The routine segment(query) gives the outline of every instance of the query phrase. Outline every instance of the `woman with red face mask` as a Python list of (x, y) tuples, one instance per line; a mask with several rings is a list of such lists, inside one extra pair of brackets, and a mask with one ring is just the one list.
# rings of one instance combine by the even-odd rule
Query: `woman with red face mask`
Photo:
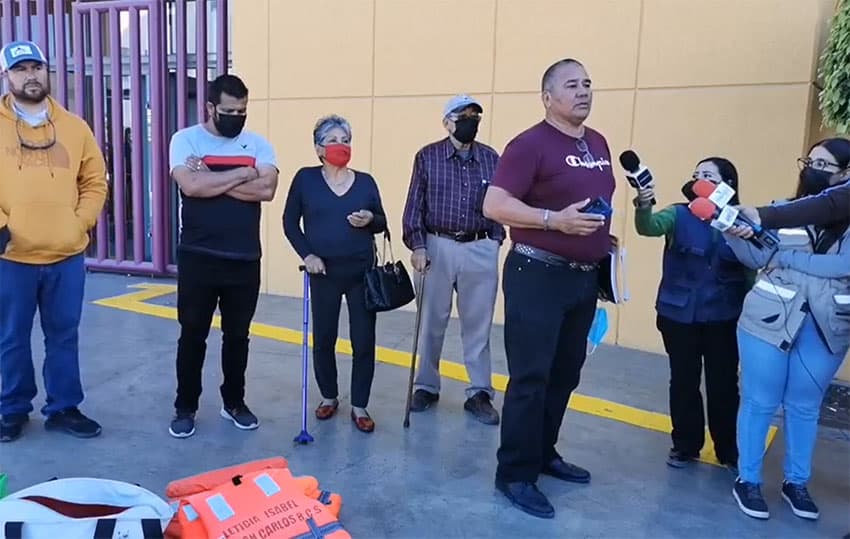
[(353, 356), (351, 383), (351, 418), (357, 428), (364, 432), (373, 432), (375, 424), (366, 410), (373, 380), (375, 357), (375, 313), (366, 310), (364, 275), (372, 267), (374, 259), (373, 235), (386, 231), (386, 219), (377, 185), (372, 175), (349, 168), (352, 134), (348, 121), (335, 115), (319, 119), (313, 131), (314, 146), (321, 165), (301, 168), (294, 177), (289, 190), (283, 214), (284, 233), (311, 275), (310, 284), (314, 330), (313, 362), (316, 379), (323, 398), (315, 412), (317, 419), (326, 420), (334, 416), (339, 406), (335, 350), (342, 296), (346, 296)]

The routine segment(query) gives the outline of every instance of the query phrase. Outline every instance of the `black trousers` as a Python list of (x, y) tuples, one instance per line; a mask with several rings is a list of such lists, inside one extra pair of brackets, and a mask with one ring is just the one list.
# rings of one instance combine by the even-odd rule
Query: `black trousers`
[(737, 464), (736, 422), (739, 403), (738, 376), (739, 357), (736, 332), (737, 320), (717, 322), (684, 324), (659, 315), (657, 322), (669, 358), (671, 375), (669, 393), (671, 417), (673, 426), (672, 437), (674, 449), (696, 457), (704, 445), (705, 425), (703, 402), (700, 385), (704, 364), (709, 428), (718, 459), (724, 463)]
[(504, 400), (501, 428), (501, 443), (497, 453), (497, 478), (506, 481), (535, 481), (545, 464), (559, 456), (555, 446), (571, 393), (579, 384), (580, 372), (586, 358), (587, 338), (596, 310), (598, 292), (596, 272), (583, 272), (562, 266), (553, 266), (510, 252), (505, 260), (503, 275), (503, 289), (505, 300), (504, 338), (510, 378)]
[(202, 390), (202, 369), (206, 352), (206, 343), (216, 306), (220, 310), (222, 335), (221, 365), (223, 376), (220, 392), (224, 405), (228, 408), (243, 404), (245, 392), (245, 374), (248, 360), (249, 328), (256, 309), (260, 283), (260, 262), (230, 260), (180, 251), (178, 258), (179, 267), (177, 300), (178, 318), (181, 327), (177, 355), (177, 394), (174, 406), (177, 410), (196, 411)]
[(339, 394), (337, 378), (338, 377), (335, 350), (337, 340), (342, 297), (345, 296), (348, 310), (350, 338), (352, 346), (353, 360), (351, 379), (351, 405), (366, 408), (369, 401), (375, 366), (376, 314), (366, 309), (364, 277), (372, 261), (371, 256), (342, 258), (324, 259), (326, 275), (310, 275), (311, 308), (313, 320), (313, 359), (315, 376), (322, 396), (327, 399), (337, 398)]

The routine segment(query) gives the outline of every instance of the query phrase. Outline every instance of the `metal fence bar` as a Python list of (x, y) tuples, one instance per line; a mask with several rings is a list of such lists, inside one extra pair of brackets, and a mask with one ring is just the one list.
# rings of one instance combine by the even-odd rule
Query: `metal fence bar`
[(57, 86), (55, 90), (54, 95), (63, 106), (68, 107), (67, 84), (66, 36), (65, 19), (65, 4), (64, 0), (54, 0), (53, 4), (54, 18), (55, 55), (56, 77)]
[(115, 259), (120, 262), (126, 261), (126, 236), (125, 195), (124, 191), (125, 181), (124, 152), (123, 92), (121, 66), (122, 62), (121, 31), (118, 9), (110, 9), (109, 14), (111, 105), (111, 118), (113, 181), (113, 206), (115, 253)]
[(2, 38), (4, 43), (12, 41), (15, 39), (15, 14), (13, 0), (2, 0), (3, 17), (2, 18)]
[(142, 87), (140, 33), (140, 20), (138, 8), (132, 7), (129, 9), (130, 61), (130, 86), (131, 122), (132, 127), (131, 138), (131, 165), (133, 216), (133, 257), (136, 264), (143, 262), (145, 254), (144, 202), (144, 173), (142, 157), (143, 150), (142, 123), (142, 104), (143, 100)]
[(196, 72), (196, 80), (197, 118), (199, 122), (203, 122), (205, 118), (206, 88), (207, 74), (207, 7), (206, 0), (196, 0), (196, 55), (195, 55), (197, 67)]
[(37, 41), (40, 47), (48, 58), (50, 57), (49, 44), (49, 26), (48, 28), (49, 17), (48, 0), (37, 0), (36, 5), (36, 10), (39, 32), (39, 37)]
[(217, 35), (216, 55), (217, 67), (217, 75), (227, 74), (228, 68), (228, 57), (227, 53), (228, 33), (228, 0), (217, 0), (217, 21), (216, 25)]
[(184, 128), (188, 125), (188, 114), (187, 110), (188, 98), (187, 35), (187, 0), (176, 0), (176, 18), (175, 22), (176, 28), (175, 50), (176, 56), (176, 89), (178, 98), (177, 103), (177, 116), (176, 127), (178, 130)]
[[(91, 30), (91, 44), (93, 72), (93, 98), (92, 119), (94, 134), (100, 148), (105, 148), (104, 119), (104, 89), (102, 23), (101, 12), (90, 12)], [(106, 212), (105, 208), (97, 222), (96, 234), (97, 259), (102, 261), (108, 257), (108, 239)], [(116, 180), (113, 176), (112, 180), (113, 186)]]
[(149, 36), (150, 52), (149, 71), (151, 78), (151, 90), (152, 101), (151, 105), (152, 155), (152, 201), (153, 267), (158, 272), (164, 272), (166, 266), (165, 253), (165, 239), (167, 235), (164, 226), (163, 214), (165, 209), (164, 184), (165, 157), (163, 152), (166, 129), (162, 89), (165, 70), (165, 56), (159, 37), (163, 31), (160, 13), (161, 7), (158, 2), (152, 2), (149, 11)]
[(73, 42), (74, 70), (74, 91), (75, 111), (78, 116), (85, 117), (85, 81), (86, 83), (85, 72), (86, 68), (84, 44), (83, 36), (84, 32), (84, 19), (81, 11), (77, 9), (72, 9), (73, 29)]
[(30, 4), (29, 0), (19, 0), (18, 4), (20, 12), (19, 20), (21, 32), (20, 35), (20, 39), (25, 40), (31, 40), (31, 26)]

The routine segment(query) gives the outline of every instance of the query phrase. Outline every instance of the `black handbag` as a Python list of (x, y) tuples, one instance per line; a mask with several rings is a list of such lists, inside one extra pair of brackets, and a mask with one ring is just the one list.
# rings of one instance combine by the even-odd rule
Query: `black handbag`
[[(373, 266), (365, 275), (365, 298), (367, 311), (375, 312), (381, 312), (393, 310), (408, 304), (415, 298), (415, 294), (412, 282), (406, 269), (400, 260), (395, 260), (392, 251), (392, 247), (389, 230), (385, 230), (384, 234), (383, 251), (383, 262), (379, 262), (377, 243), (373, 242), (375, 252)], [(390, 260), (386, 259), (387, 244), (389, 244), (390, 254)]]

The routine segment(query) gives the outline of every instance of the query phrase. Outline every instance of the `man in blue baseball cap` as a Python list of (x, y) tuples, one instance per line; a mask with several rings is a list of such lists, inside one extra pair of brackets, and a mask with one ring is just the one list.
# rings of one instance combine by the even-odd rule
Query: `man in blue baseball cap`
[(45, 418), (45, 428), (84, 438), (99, 436), (102, 426), (81, 413), (78, 407), (85, 398), (80, 378), (78, 336), (84, 294), (85, 274), (84, 253), (90, 241), (89, 232), (96, 222), (104, 205), (107, 193), (106, 170), (103, 155), (88, 124), (51, 98), (46, 56), (37, 45), (29, 41), (15, 41), (0, 48), (0, 77), (7, 82), (8, 94), (0, 96), (0, 442), (10, 442), (21, 436), (32, 411), (37, 389), (30, 345), (34, 315), (37, 309), (45, 338), (44, 381), (46, 401), (41, 411)]
[[(43, 72), (43, 76), (37, 76), (25, 81), (21, 88), (16, 88), (14, 82), (10, 79), (11, 91), (19, 101), (32, 104), (43, 103), (49, 94), (49, 81), (46, 70), (47, 60), (41, 49), (34, 43), (30, 41), (14, 41), (0, 49), (0, 73), (5, 73), (15, 68), (24, 67), (28, 69), (37, 69)], [(27, 61), (30, 65), (21, 66)]]

